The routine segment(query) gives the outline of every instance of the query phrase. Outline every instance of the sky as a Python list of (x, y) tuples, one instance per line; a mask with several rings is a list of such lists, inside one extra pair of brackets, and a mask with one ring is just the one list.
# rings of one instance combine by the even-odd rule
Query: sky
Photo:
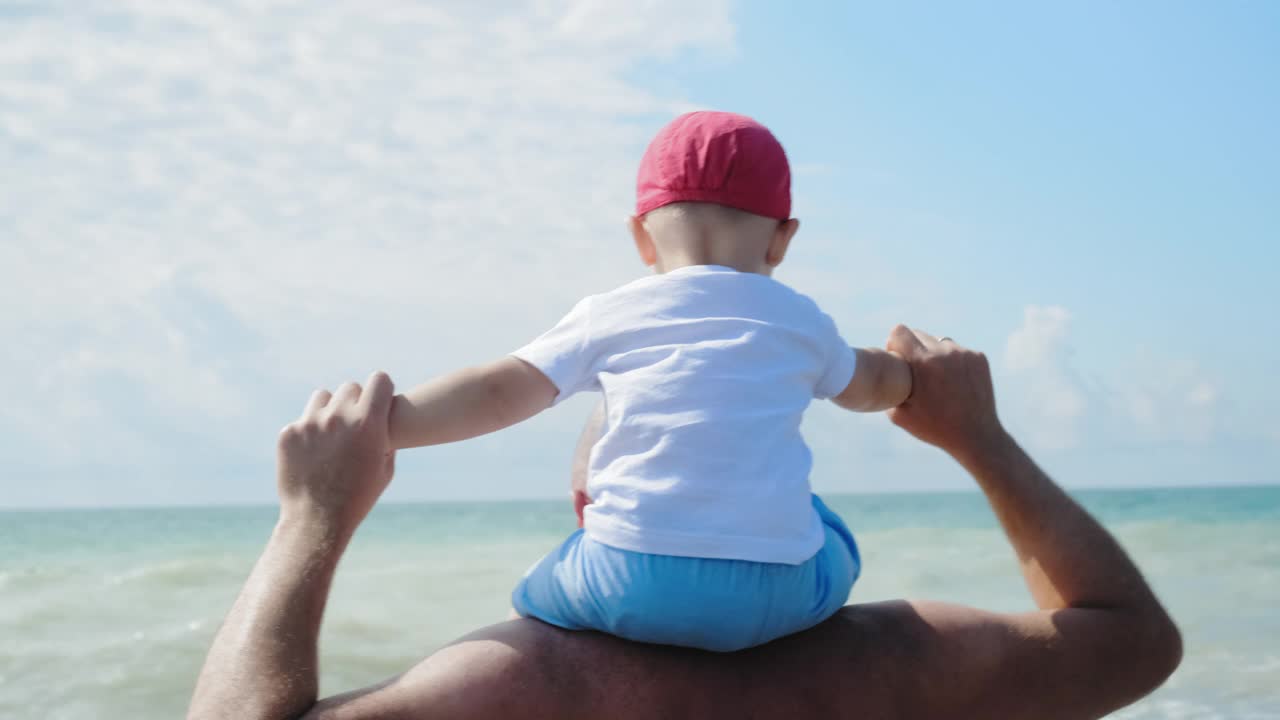
[[(0, 406), (0, 507), (271, 503), (275, 433), (300, 412), (310, 392), (385, 368), (403, 390), (450, 370), (495, 359), (547, 329), (581, 297), (645, 275), (625, 233), (637, 162), (649, 138), (677, 113), (704, 108), (745, 112), (774, 129), (794, 165), (794, 211), (803, 226), (776, 278), (816, 299), (854, 345), (879, 346), (897, 321), (954, 338), (992, 358), (1001, 419), (1057, 479), (1070, 488), (1280, 483), (1279, 378), (1280, 310), (1280, 6), (1269, 2), (811, 3), (556, 0), (510, 3), (15, 0), (0, 7), (0, 369), (10, 388)], [(594, 399), (578, 396), (515, 428), (464, 443), (401, 453), (390, 501), (505, 499), (564, 496), (572, 444)], [(880, 415), (857, 416), (825, 404), (812, 407), (803, 427), (816, 456), (812, 484), (821, 492), (961, 490), (973, 484), (938, 451), (914, 442)]]

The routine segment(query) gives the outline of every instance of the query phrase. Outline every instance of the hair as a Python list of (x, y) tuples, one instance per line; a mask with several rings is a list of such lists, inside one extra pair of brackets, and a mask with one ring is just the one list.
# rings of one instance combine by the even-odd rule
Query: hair
[(742, 238), (757, 238), (766, 242), (777, 229), (779, 221), (732, 207), (708, 202), (679, 202), (662, 206), (651, 211), (644, 216), (645, 225), (655, 236), (671, 234), (682, 235), (692, 231), (700, 235), (726, 235)]
[(663, 225), (676, 222), (705, 225), (734, 226), (753, 221), (757, 222), (770, 219), (742, 210), (724, 205), (708, 202), (678, 202), (661, 206), (650, 211), (644, 216), (646, 221)]

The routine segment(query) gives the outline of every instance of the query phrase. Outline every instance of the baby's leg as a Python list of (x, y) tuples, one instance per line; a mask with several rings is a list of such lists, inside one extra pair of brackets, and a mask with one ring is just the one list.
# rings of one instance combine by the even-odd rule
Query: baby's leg
[(573, 533), (558, 547), (539, 560), (524, 576), (513, 591), (511, 596), (512, 608), (510, 618), (532, 617), (566, 629), (600, 629), (592, 611), (593, 603), (585, 594), (589, 584), (583, 580), (584, 559), (580, 550), (584, 537), (580, 529)]

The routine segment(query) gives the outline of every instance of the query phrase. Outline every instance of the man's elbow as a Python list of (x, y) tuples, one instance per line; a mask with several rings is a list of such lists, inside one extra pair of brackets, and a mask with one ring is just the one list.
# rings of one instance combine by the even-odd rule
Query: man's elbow
[(1176, 624), (1165, 614), (1157, 628), (1152, 631), (1150, 654), (1152, 665), (1152, 690), (1161, 685), (1171, 676), (1181, 663), (1183, 656), (1183, 643), (1181, 633)]
[(1137, 631), (1136, 636), (1129, 639), (1127, 654), (1131, 659), (1131, 670), (1132, 694), (1136, 697), (1144, 696), (1163, 685), (1179, 666), (1183, 656), (1183, 646), (1181, 633), (1171, 618), (1161, 610), (1157, 617), (1134, 621)]

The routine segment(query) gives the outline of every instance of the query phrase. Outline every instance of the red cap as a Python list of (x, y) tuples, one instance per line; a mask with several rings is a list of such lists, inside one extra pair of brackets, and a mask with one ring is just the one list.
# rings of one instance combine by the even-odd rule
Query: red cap
[(706, 202), (719, 204), (784, 221), (790, 217), (790, 174), (788, 161), (781, 145), (767, 128), (747, 116), (724, 112), (701, 111), (682, 115), (663, 128), (649, 145), (641, 161), (637, 181), (636, 215), (641, 215), (668, 204), (679, 202)]

